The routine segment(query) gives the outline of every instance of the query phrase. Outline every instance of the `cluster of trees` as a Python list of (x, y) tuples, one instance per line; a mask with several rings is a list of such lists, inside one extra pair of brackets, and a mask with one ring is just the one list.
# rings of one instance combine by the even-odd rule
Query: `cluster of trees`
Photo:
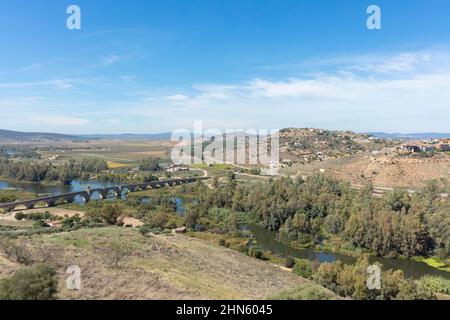
[(390, 270), (382, 272), (380, 289), (369, 289), (367, 284), (369, 261), (368, 256), (363, 256), (353, 265), (347, 265), (340, 262), (328, 263), (321, 264), (315, 272), (310, 277), (319, 284), (335, 292), (343, 297), (350, 297), (357, 300), (422, 300), (435, 299), (434, 292), (423, 290), (413, 280), (405, 278), (403, 272), (399, 270), (395, 271)]
[(450, 202), (441, 198), (436, 183), (431, 183), (422, 190), (411, 196), (405, 191), (398, 190), (387, 193), (381, 198), (373, 197), (371, 185), (361, 190), (353, 190), (349, 184), (320, 175), (297, 182), (287, 178), (257, 184), (250, 187), (237, 186), (232, 178), (227, 187), (210, 190), (204, 188), (198, 193), (201, 205), (207, 208), (213, 207), (228, 208), (233, 212), (244, 212), (252, 216), (265, 228), (277, 231), (281, 240), (306, 245), (318, 244), (322, 238), (340, 238), (355, 247), (363, 248), (382, 256), (401, 256), (436, 255), (443, 259), (450, 255)]
[(143, 171), (147, 171), (156, 172), (161, 170), (160, 164), (161, 160), (160, 158), (145, 158), (141, 160), (139, 164), (139, 170)]
[(13, 202), (17, 200), (17, 195), (12, 191), (4, 190), (0, 190), (0, 203), (6, 203)]
[(112, 225), (123, 225), (124, 211), (123, 207), (117, 203), (104, 203), (99, 207), (92, 208), (87, 211), (86, 216), (89, 222), (94, 223), (98, 223)]
[(40, 159), (40, 154), (36, 152), (37, 151), (33, 148), (14, 146), (0, 146), (0, 156), (4, 157), (19, 158), (26, 158), (30, 159), (32, 158), (36, 159)]
[(18, 161), (5, 158), (0, 158), (0, 176), (10, 179), (22, 181), (38, 182), (45, 181), (58, 181), (65, 184), (69, 184), (73, 179), (78, 178), (88, 179), (90, 174), (97, 174), (107, 169), (108, 167), (105, 160), (92, 158), (88, 159), (84, 159), (78, 162), (74, 160), (70, 160), (64, 164), (56, 165), (40, 161), (26, 160), (22, 160)]
[(368, 284), (370, 281), (368, 271), (370, 265), (368, 255), (362, 255), (354, 265), (346, 265), (339, 261), (331, 263), (326, 263), (312, 262), (308, 260), (287, 258), (286, 265), (294, 270), (293, 272), (303, 277), (311, 280), (343, 297), (359, 300), (427, 300), (436, 299), (438, 294), (446, 294), (450, 293), (450, 281), (443, 278), (430, 276), (425, 276), (417, 280), (409, 279), (405, 277), (402, 271), (395, 271), (391, 270), (383, 271), (381, 266), (379, 266), (381, 271), (380, 277), (379, 288), (373, 288), (369, 289)]

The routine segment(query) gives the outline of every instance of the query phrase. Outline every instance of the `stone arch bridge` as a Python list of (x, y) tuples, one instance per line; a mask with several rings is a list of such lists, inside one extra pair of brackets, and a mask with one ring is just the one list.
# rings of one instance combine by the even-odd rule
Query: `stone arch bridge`
[(11, 212), (20, 207), (28, 209), (34, 209), (38, 204), (49, 207), (55, 206), (58, 203), (70, 203), (74, 202), (76, 197), (80, 197), (84, 199), (85, 202), (89, 202), (94, 194), (98, 194), (101, 199), (106, 199), (110, 194), (119, 199), (123, 193), (131, 193), (151, 189), (155, 189), (193, 183), (206, 178), (202, 177), (191, 177), (189, 178), (154, 181), (146, 183), (134, 184), (103, 188), (95, 189), (88, 189), (83, 191), (68, 193), (45, 197), (22, 201), (18, 201), (4, 204), (0, 204), (0, 210), (7, 212)]

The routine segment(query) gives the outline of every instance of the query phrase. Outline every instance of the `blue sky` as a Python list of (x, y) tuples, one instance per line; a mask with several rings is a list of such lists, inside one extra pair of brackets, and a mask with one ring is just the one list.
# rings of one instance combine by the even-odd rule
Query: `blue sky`
[[(193, 127), (193, 121), (202, 120), (204, 127), (244, 129), (251, 128), (315, 127), (361, 131), (413, 132), (434, 131), (450, 131), (450, 2), (446, 0), (343, 0), (339, 1), (323, 0), (82, 0), (0, 0), (0, 128), (27, 131), (48, 131), (70, 133), (156, 132)], [(382, 30), (368, 30), (366, 26), (366, 9), (371, 4), (378, 4), (382, 11)], [(81, 30), (67, 30), (66, 25), (66, 8), (72, 4), (78, 5), (82, 11)]]

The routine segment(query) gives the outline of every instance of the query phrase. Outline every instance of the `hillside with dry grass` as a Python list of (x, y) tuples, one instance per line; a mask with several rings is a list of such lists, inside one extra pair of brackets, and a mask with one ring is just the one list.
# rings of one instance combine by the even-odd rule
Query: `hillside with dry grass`
[(305, 164), (297, 164), (283, 170), (290, 175), (307, 176), (316, 174), (321, 172), (333, 177), (347, 181), (353, 184), (360, 184), (371, 183), (375, 186), (394, 188), (398, 187), (412, 189), (418, 189), (424, 187), (428, 181), (435, 180), (439, 182), (439, 185), (442, 190), (449, 191), (450, 171), (450, 156), (444, 153), (440, 154), (436, 154), (431, 157), (413, 157), (399, 156), (391, 147), (375, 154), (361, 154), (337, 158), (332, 158), (322, 161), (317, 161)]
[[(33, 263), (47, 262), (57, 266), (59, 281), (58, 299), (262, 299), (305, 285), (312, 286), (319, 292), (330, 293), (318, 285), (312, 284), (302, 278), (269, 263), (251, 258), (235, 251), (182, 235), (159, 235), (144, 237), (135, 230), (128, 228), (109, 227), (96, 229), (86, 229), (74, 232), (35, 236), (21, 240), (31, 253)], [(82, 271), (82, 290), (72, 291), (66, 288), (66, 268), (71, 265), (78, 265)], [(14, 273), (20, 266), (2, 257), (0, 261), (0, 278)], [(119, 243), (121, 248), (127, 248), (125, 253), (115, 251), (113, 243)]]

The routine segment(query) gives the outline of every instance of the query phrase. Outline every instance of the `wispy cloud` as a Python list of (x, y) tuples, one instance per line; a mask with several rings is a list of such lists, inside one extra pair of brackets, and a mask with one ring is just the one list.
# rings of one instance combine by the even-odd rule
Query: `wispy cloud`
[[(91, 79), (72, 78), (20, 83), (0, 83), (0, 88), (37, 88), (36, 92), (27, 91), (29, 96), (39, 96), (40, 86), (63, 89), (60, 99), (66, 97), (65, 90), (75, 87), (70, 106), (67, 100), (51, 100), (52, 109), (49, 113), (47, 101), (19, 100), (25, 106), (33, 105), (43, 113), (52, 115), (52, 121), (31, 116), (35, 113), (27, 114), (38, 124), (59, 129), (64, 122), (69, 127), (84, 128), (88, 131), (94, 130), (89, 119), (106, 119), (95, 121), (99, 128), (107, 128), (111, 131), (152, 132), (192, 126), (193, 121), (202, 120), (206, 126), (222, 128), (280, 128), (290, 126), (324, 127), (330, 129), (350, 129), (358, 131), (448, 131), (448, 115), (450, 111), (450, 50), (423, 50), (379, 55), (372, 54), (334, 57), (309, 64), (309, 69), (294, 76), (280, 75), (276, 77), (258, 76), (241, 82), (221, 83), (196, 83), (188, 87), (173, 89), (148, 86), (134, 79), (129, 87), (122, 85), (129, 79), (121, 77), (102, 81)], [(107, 99), (113, 94), (112, 88), (123, 94), (123, 100), (110, 100), (98, 99), (94, 91), (103, 88)], [(10, 112), (2, 114), (0, 124), (21, 121), (20, 117)], [(76, 113), (74, 118), (68, 116), (62, 110), (77, 110), (77, 102), (84, 114)], [(76, 98), (88, 91), (94, 93), (89, 101)], [(4, 104), (0, 100), (0, 110)]]
[(337, 68), (327, 69), (317, 68), (315, 74), (308, 73), (303, 77), (292, 77), (278, 80), (257, 78), (240, 83), (215, 84), (196, 84), (184, 91), (190, 93), (166, 96), (164, 104), (156, 98), (145, 106), (135, 108), (130, 112), (154, 118), (156, 113), (160, 119), (173, 117), (168, 123), (187, 123), (196, 120), (203, 120), (208, 123), (232, 127), (240, 126), (249, 127), (319, 126), (329, 128), (352, 129), (362, 131), (378, 130), (393, 131), (420, 131), (433, 130), (448, 131), (448, 121), (443, 119), (450, 111), (450, 65), (444, 57), (450, 57), (450, 52), (419, 51), (421, 52), (399, 53), (375, 58), (369, 55), (340, 58)]
[(40, 87), (50, 87), (64, 89), (69, 89), (77, 85), (83, 85), (94, 84), (98, 82), (101, 78), (63, 78), (61, 79), (57, 79), (37, 81), (23, 82), (8, 82), (0, 83), (0, 88), (19, 88)]
[(33, 64), (32, 64), (17, 68), (10, 70), (4, 70), (0, 71), (0, 74), (4, 75), (9, 74), (15, 74), (27, 72), (35, 71), (39, 70), (43, 68), (43, 64), (37, 63)]
[(52, 126), (59, 126), (57, 127), (66, 126), (84, 126), (89, 124), (92, 122), (88, 119), (71, 117), (63, 116), (56, 116), (48, 115), (50, 116), (45, 115), (47, 116), (37, 116), (33, 117), (33, 120), (38, 122), (43, 125)]
[(174, 94), (176, 95), (167, 96), (166, 99), (172, 101), (188, 101), (189, 99), (190, 98), (186, 95), (180, 94)]
[(106, 66), (108, 66), (117, 63), (120, 59), (120, 57), (116, 55), (109, 55), (111, 56), (103, 57), (102, 60), (102, 64)]

